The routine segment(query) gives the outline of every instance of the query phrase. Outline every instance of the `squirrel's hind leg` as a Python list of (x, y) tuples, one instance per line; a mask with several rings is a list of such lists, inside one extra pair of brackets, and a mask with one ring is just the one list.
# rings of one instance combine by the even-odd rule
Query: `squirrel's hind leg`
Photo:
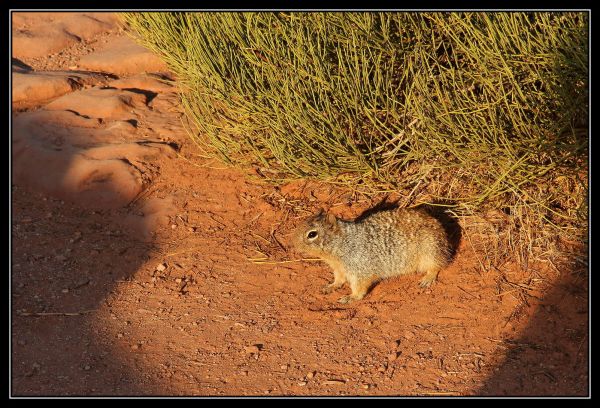
[(421, 272), (425, 272), (425, 276), (420, 280), (419, 286), (424, 287), (429, 287), (433, 283), (434, 283), (437, 278), (439, 272), (441, 268), (438, 262), (432, 259), (427, 259), (425, 262), (421, 261), (419, 268)]
[(428, 287), (433, 283), (434, 283), (437, 278), (437, 276), (439, 272), (439, 270), (432, 270), (427, 273), (421, 280), (419, 284), (420, 287)]
[(421, 273), (425, 273), (425, 275), (420, 282), (420, 287), (428, 287), (436, 281), (438, 274), (448, 263), (447, 257), (443, 248), (439, 246), (429, 246), (428, 250), (423, 250), (417, 262), (417, 271)]

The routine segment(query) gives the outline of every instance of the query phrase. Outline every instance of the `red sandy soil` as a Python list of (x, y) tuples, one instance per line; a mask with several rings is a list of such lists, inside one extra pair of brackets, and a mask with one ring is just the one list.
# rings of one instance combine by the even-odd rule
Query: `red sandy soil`
[(298, 181), (278, 188), (261, 181), (255, 170), (238, 171), (202, 157), (182, 126), (182, 113), (167, 69), (161, 61), (129, 39), (112, 13), (17, 13), (13, 15), (13, 42), (11, 366), (12, 396), (217, 395), (400, 395), (404, 396), (495, 395), (587, 396), (588, 392), (588, 297), (586, 255), (562, 265), (534, 265), (524, 272), (510, 264), (484, 271), (466, 236), (462, 234), (455, 259), (430, 289), (418, 288), (418, 275), (378, 283), (364, 300), (344, 306), (335, 302), (348, 288), (326, 296), (319, 291), (333, 276), (324, 263), (304, 260), (288, 246), (289, 233), (301, 219), (323, 207), (340, 216), (352, 219), (377, 202), (314, 182)]

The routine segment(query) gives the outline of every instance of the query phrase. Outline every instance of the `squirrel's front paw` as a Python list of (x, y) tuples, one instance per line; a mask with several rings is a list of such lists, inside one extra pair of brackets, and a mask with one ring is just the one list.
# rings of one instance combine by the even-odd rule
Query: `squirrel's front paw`
[(433, 277), (429, 276), (426, 276), (420, 281), (419, 286), (422, 288), (426, 288), (431, 286), (435, 281), (436, 277), (434, 275)]
[(351, 295), (347, 295), (342, 297), (337, 301), (342, 304), (347, 304), (352, 302), (356, 300)]
[(324, 294), (329, 294), (338, 289), (342, 286), (334, 283), (330, 283), (332, 284), (328, 284), (322, 287), (321, 292)]

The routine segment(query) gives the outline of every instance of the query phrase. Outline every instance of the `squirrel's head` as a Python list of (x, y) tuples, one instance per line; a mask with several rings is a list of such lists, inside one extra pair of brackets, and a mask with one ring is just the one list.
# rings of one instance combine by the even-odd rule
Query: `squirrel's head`
[(295, 248), (300, 251), (312, 255), (319, 256), (327, 254), (327, 245), (331, 238), (337, 234), (340, 228), (336, 217), (332, 214), (325, 214), (322, 209), (320, 213), (305, 220), (294, 232), (292, 240)]

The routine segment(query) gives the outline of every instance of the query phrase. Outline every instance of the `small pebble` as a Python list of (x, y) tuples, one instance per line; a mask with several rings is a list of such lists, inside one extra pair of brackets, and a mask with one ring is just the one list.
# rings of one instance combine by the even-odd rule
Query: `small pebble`
[(86, 370), (87, 371), (91, 369), (92, 368), (88, 365), (87, 364), (84, 368), (84, 370)]
[(300, 381), (302, 382), (298, 382), (297, 385), (300, 386), (306, 386), (307, 384), (307, 382), (305, 381)]
[(250, 346), (248, 346), (244, 348), (246, 352), (246, 353), (251, 354), (255, 354), (259, 353), (260, 349), (258, 346), (254, 345)]
[(401, 353), (399, 352), (394, 352), (388, 355), (388, 359), (391, 363), (391, 361), (395, 361)]
[(309, 372), (308, 372), (306, 376), (306, 378), (311, 379), (315, 376), (316, 373), (313, 371)]
[(69, 293), (69, 289), (67, 288), (63, 289), (60, 291), (63, 293)]
[(345, 381), (341, 380), (327, 380), (323, 382), (323, 385), (344, 385), (345, 383)]
[(162, 264), (157, 265), (155, 269), (160, 272), (164, 271), (166, 269), (166, 265), (164, 263), (160, 263)]

